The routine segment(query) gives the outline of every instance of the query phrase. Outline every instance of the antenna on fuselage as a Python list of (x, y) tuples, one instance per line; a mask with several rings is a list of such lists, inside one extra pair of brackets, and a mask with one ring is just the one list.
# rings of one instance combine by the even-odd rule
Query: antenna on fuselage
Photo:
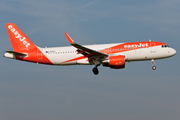
[(151, 39), (149, 39), (149, 42), (151, 42)]

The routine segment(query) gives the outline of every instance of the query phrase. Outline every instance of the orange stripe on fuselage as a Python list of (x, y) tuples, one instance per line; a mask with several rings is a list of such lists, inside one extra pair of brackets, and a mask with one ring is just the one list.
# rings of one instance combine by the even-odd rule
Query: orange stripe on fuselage
[(143, 48), (147, 48), (161, 45), (165, 45), (165, 43), (157, 42), (152, 42), (147, 41), (143, 42), (133, 42), (125, 43), (118, 45), (108, 48), (102, 49), (104, 50), (98, 51), (106, 54), (112, 54), (121, 52), (125, 52), (134, 50)]
[[(35, 49), (27, 51), (21, 51), (21, 53), (27, 53), (28, 55), (28, 56), (24, 58), (17, 56), (16, 57), (17, 60), (19, 60), (31, 62), (43, 64), (53, 65), (53, 64), (41, 51), (37, 48), (35, 48)], [(38, 54), (42, 55), (41, 56), (40, 60), (39, 58), (38, 60)]]
[(65, 63), (75, 61), (87, 58), (88, 57), (82, 56), (69, 60), (63, 62), (61, 63)]

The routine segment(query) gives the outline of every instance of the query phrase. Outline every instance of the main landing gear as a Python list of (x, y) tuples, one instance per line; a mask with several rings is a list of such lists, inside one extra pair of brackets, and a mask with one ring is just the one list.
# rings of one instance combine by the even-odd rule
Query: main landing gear
[(94, 67), (92, 70), (95, 75), (97, 75), (99, 72), (97, 68), (98, 67)]
[(93, 61), (95, 66), (92, 70), (94, 74), (94, 75), (98, 75), (99, 73), (99, 71), (97, 67), (101, 65), (99, 64), (101, 64), (99, 60), (96, 59)]
[(155, 65), (154, 67), (155, 63), (154, 59), (151, 60), (152, 65), (152, 69), (155, 70), (156, 70), (156, 66)]

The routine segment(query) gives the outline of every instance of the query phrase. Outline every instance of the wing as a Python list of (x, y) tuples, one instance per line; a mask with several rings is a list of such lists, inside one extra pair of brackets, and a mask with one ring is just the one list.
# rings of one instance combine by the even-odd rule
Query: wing
[(100, 62), (101, 62), (108, 57), (108, 55), (97, 51), (93, 50), (89, 48), (87, 48), (74, 42), (70, 36), (65, 32), (65, 34), (70, 44), (76, 48), (77, 48), (77, 52), (79, 52), (76, 54), (81, 54), (85, 56), (86, 57), (88, 57), (89, 61), (98, 60)]

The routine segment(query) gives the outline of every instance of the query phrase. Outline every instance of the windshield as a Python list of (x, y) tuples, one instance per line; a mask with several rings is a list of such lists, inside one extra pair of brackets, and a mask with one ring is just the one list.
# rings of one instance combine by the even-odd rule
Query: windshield
[(170, 47), (168, 45), (162, 45), (162, 48)]

